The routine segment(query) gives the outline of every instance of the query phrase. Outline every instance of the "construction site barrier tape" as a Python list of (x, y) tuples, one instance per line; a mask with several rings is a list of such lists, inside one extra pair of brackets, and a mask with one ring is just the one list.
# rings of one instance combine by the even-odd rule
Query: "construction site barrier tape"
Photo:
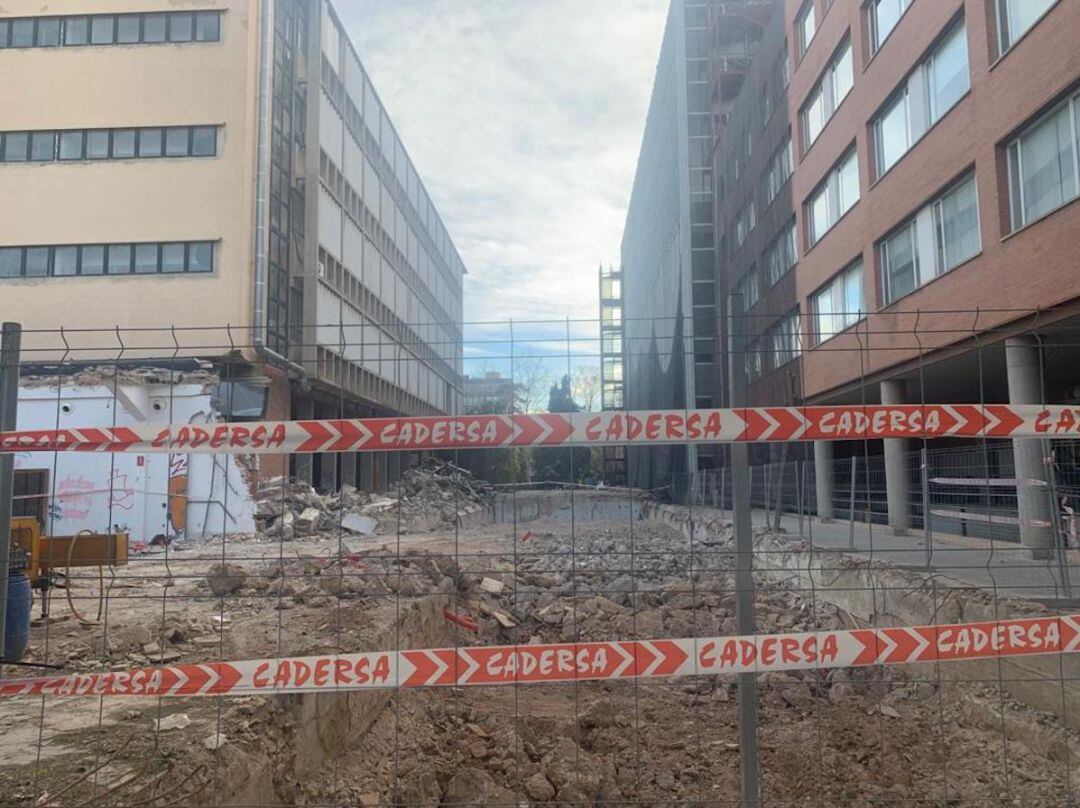
[(0, 432), (0, 452), (70, 451), (152, 453), (307, 453), (468, 449), (516, 446), (567, 446), (693, 444), (903, 438), (967, 437), (1080, 439), (1080, 407), (1028, 405), (923, 404), (918, 405), (773, 407), (554, 414), (531, 414), (385, 418), (158, 426), (142, 425)]
[(159, 696), (266, 695), (372, 689), (557, 683), (566, 681), (652, 679), (692, 676), (971, 660), (1076, 652), (1080, 646), (1080, 615), (943, 625), (727, 637), (466, 647), (372, 652), (163, 666), (120, 672), (89, 673), (0, 681), (0, 696)]

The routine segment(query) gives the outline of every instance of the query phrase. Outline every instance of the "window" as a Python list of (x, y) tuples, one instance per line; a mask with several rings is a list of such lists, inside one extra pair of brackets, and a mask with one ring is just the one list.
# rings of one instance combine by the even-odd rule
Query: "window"
[(135, 274), (143, 274), (156, 273), (159, 271), (160, 261), (159, 249), (160, 245), (156, 244), (135, 244), (134, 249), (135, 254), (134, 269)]
[(56, 139), (55, 133), (51, 132), (36, 132), (31, 134), (31, 144), (30, 159), (33, 161), (51, 161), (55, 159)]
[(861, 320), (865, 311), (863, 296), (863, 268), (861, 258), (837, 275), (811, 298), (812, 330), (813, 344), (817, 345), (832, 337)]
[(59, 18), (43, 18), (38, 20), (36, 33), (35, 44), (38, 47), (51, 47), (60, 45), (61, 31), (61, 22)]
[(87, 159), (107, 159), (109, 156), (109, 132), (106, 130), (96, 130), (86, 132), (85, 147), (85, 155)]
[(110, 275), (173, 273), (208, 273), (213, 271), (213, 242), (176, 242), (161, 244), (65, 245), (53, 246), (0, 248), (0, 278), (39, 277), (100, 276), (106, 272)]
[(192, 129), (191, 144), (191, 156), (214, 156), (216, 153), (217, 127), (195, 127)]
[(158, 129), (140, 129), (138, 135), (138, 157), (160, 157), (162, 154), (162, 130)]
[(762, 374), (762, 352), (760, 341), (756, 340), (747, 345), (746, 350), (745, 362), (747, 382), (753, 382), (760, 378)]
[(879, 252), (883, 275), (886, 304), (890, 304), (974, 256), (981, 248), (976, 184), (973, 174), (967, 176), (880, 242)]
[(4, 135), (3, 142), (3, 150), (2, 154), (4, 162), (22, 162), (27, 160), (29, 137), (27, 133), (21, 132), (12, 132)]
[(18, 277), (21, 275), (22, 249), (17, 247), (13, 248), (0, 248), (0, 278), (9, 278)]
[(64, 46), (80, 46), (88, 44), (89, 40), (89, 20), (85, 17), (71, 17), (64, 20)]
[(135, 157), (136, 153), (136, 130), (130, 129), (113, 130), (112, 135), (112, 157), (115, 159), (122, 159)]
[(76, 275), (78, 268), (78, 258), (79, 248), (75, 246), (65, 246), (54, 248), (53, 275), (57, 276)]
[(899, 21), (913, 0), (872, 0), (869, 10), (871, 45), (871, 50), (876, 53)]
[(773, 156), (767, 166), (764, 187), (765, 206), (770, 205), (791, 176), (793, 161), (792, 141), (789, 136)]
[(127, 274), (131, 274), (133, 252), (132, 245), (128, 244), (116, 244), (108, 246), (108, 274), (112, 275)]
[(165, 143), (165, 155), (169, 157), (186, 156), (190, 153), (190, 129), (182, 127), (180, 128), (170, 128), (166, 130)]
[(925, 133), (955, 105), (970, 87), (966, 30), (962, 22), (957, 24), (918, 66), (886, 104), (873, 123), (875, 150), (876, 173), (879, 178), (886, 172), (923, 137)]
[(59, 160), (81, 160), (83, 155), (83, 137), (84, 133), (80, 131), (62, 132), (59, 137)]
[(1075, 198), (1080, 194), (1080, 172), (1077, 155), (1080, 150), (1080, 93), (1049, 112), (1007, 146), (1013, 230), (1018, 229), (1034, 221)]
[(997, 16), (998, 20), (1000, 53), (1009, 50), (1058, 0), (997, 0)]
[(811, 91), (802, 109), (801, 116), (803, 125), (804, 151), (809, 149), (852, 88), (854, 79), (852, 50), (849, 38), (842, 45), (826, 68), (821, 78)]
[(185, 253), (185, 244), (181, 243), (171, 243), (162, 245), (162, 254), (161, 271), (167, 273), (174, 273), (183, 272), (186, 266)]
[(805, 54), (816, 32), (816, 14), (814, 6), (814, 0), (808, 0), (803, 6), (796, 19), (796, 28), (799, 40), (799, 50), (800, 56)]
[(104, 14), (84, 16), (49, 16), (0, 19), (0, 48), (19, 48), (100, 45), (119, 45), (145, 43), (184, 42), (216, 42), (220, 40), (221, 12), (215, 11), (188, 12), (184, 11), (131, 14)]
[(800, 314), (797, 308), (770, 327), (766, 336), (771, 350), (772, 366), (774, 370), (795, 359), (801, 354), (802, 341), (801, 336)]
[(80, 253), (80, 266), (79, 273), (82, 275), (101, 275), (104, 271), (104, 264), (105, 248), (101, 245), (88, 245), (79, 247)]
[(31, 247), (24, 250), (24, 275), (28, 277), (43, 277), (48, 274), (49, 266), (49, 248), (45, 247)]
[(117, 18), (117, 31), (116, 40), (118, 44), (127, 44), (138, 43), (140, 40), (140, 17), (133, 14), (131, 15), (122, 15)]
[(736, 249), (740, 248), (744, 243), (756, 225), (756, 219), (753, 201), (752, 200), (739, 212), (736, 222)]
[[(757, 278), (756, 268), (751, 266), (750, 270), (739, 281), (732, 292), (733, 296), (738, 296), (736, 302), (736, 309), (737, 313), (743, 313), (747, 312), (755, 306), (759, 299), (759, 292)], [(741, 299), (741, 306), (737, 303)]]
[(766, 252), (765, 261), (770, 287), (774, 285), (796, 265), (796, 226), (793, 219), (790, 224), (769, 246)]
[(813, 193), (805, 206), (806, 218), (808, 225), (808, 245), (812, 248), (860, 198), (857, 155), (853, 147)]
[(90, 44), (95, 45), (102, 45), (113, 44), (115, 40), (115, 18), (111, 15), (103, 15), (90, 17)]

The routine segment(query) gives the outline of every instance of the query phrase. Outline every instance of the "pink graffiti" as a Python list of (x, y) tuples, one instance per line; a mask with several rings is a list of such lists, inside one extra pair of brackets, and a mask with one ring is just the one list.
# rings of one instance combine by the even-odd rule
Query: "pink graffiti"
[(76, 478), (68, 477), (58, 483), (56, 497), (60, 505), (60, 513), (63, 518), (82, 519), (89, 515), (93, 505), (93, 500), (89, 493), (94, 491), (93, 483), (80, 476)]
[(117, 508), (122, 510), (129, 511), (134, 507), (134, 492), (128, 481), (128, 475), (118, 470), (114, 469), (111, 476), (110, 485), (110, 495), (109, 504), (110, 508)]

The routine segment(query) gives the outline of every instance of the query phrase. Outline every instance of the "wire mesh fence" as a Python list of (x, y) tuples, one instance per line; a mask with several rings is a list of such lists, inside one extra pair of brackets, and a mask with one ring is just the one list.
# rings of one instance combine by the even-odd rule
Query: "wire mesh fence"
[[(985, 403), (1001, 403), (1003, 390), (982, 385), (1005, 354), (987, 343), (975, 349), (986, 373), (938, 400), (929, 382), (908, 400), (919, 409), (970, 406), (985, 422), (973, 435), (912, 430), (913, 437), (808, 438), (827, 415), (752, 387), (750, 405), (779, 405), (760, 414), (708, 408), (725, 424), (714, 441), (691, 439), (690, 413), (651, 441), (649, 411), (626, 378), (629, 412), (592, 423), (588, 395), (601, 371), (596, 323), (487, 324), (436, 358), (338, 328), (338, 359), (356, 342), (358, 371), (294, 345), (305, 377), (249, 359), (240, 334), (169, 331), (171, 342), (118, 332), (123, 347), (105, 351), (104, 334), (29, 333), (21, 363), (18, 444), (0, 439), (14, 465), (13, 539), (33, 602), (26, 650), (4, 654), (0, 804), (35, 806), (569, 804), (741, 805), (741, 767), (753, 765), (762, 805), (1071, 805), (1078, 757), (1075, 602), (1077, 462), (1072, 439), (1038, 439), (1038, 474), (1016, 454), (1016, 441), (987, 435)], [(740, 553), (732, 523), (736, 509), (752, 523), (751, 592), (736, 586)], [(880, 405), (875, 379), (857, 372), (861, 387), (834, 402), (863, 414)], [(750, 441), (749, 498), (738, 501), (730, 441)], [(748, 759), (738, 699), (757, 704), (757, 756)], [(809, 418), (789, 443), (753, 418)], [(740, 632), (735, 609), (740, 595), (750, 594), (754, 632)], [(415, 401), (424, 419), (396, 419), (390, 402)], [(301, 421), (306, 428), (317, 449), (290, 440)], [(553, 420), (513, 420), (525, 412), (550, 411)], [(754, 672), (754, 691), (740, 690), (736, 676)], [(1064, 391), (1070, 380), (1053, 378), (1046, 389)], [(1067, 407), (1063, 393), (1039, 401)]]

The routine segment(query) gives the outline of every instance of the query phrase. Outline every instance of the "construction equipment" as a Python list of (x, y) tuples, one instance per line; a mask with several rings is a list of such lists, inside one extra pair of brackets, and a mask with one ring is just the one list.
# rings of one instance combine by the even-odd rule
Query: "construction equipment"
[[(90, 623), (100, 622), (104, 601), (104, 567), (126, 566), (128, 559), (129, 534), (125, 532), (100, 534), (85, 530), (70, 536), (47, 536), (43, 534), (39, 520), (33, 517), (17, 517), (12, 520), (12, 547), (22, 550), (28, 558), (26, 572), (32, 587), (42, 592), (42, 617), (48, 617), (49, 593), (53, 587), (63, 588), (73, 615), (82, 622)], [(87, 619), (76, 606), (77, 599), (83, 603), (96, 601), (97, 609), (94, 619)], [(80, 570), (90, 571), (90, 575), (80, 574)]]

